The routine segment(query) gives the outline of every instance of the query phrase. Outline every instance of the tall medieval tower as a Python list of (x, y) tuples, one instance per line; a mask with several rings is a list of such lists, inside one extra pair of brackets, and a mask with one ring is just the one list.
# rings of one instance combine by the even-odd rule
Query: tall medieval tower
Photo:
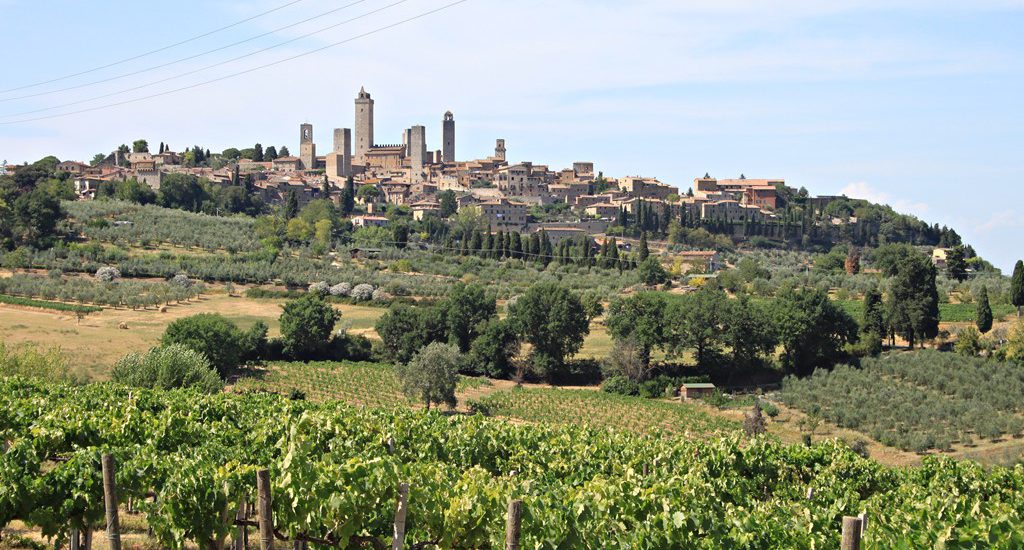
[(504, 139), (496, 139), (495, 155), (494, 156), (497, 160), (504, 161), (506, 160), (506, 148)]
[(315, 163), (316, 159), (315, 145), (313, 141), (313, 127), (310, 123), (305, 123), (300, 126), (300, 160), (304, 170), (312, 170), (316, 169)]
[(424, 126), (420, 125), (416, 125), (409, 128), (409, 140), (407, 146), (408, 156), (410, 157), (411, 179), (415, 182), (423, 181), (423, 171), (425, 162), (426, 150), (425, 134), (426, 130)]
[(352, 143), (351, 130), (347, 128), (335, 128), (334, 135), (333, 151), (326, 156), (326, 171), (329, 181), (334, 182), (345, 179), (352, 174)]
[(355, 148), (354, 159), (357, 164), (365, 164), (367, 154), (374, 144), (374, 102), (370, 95), (362, 87), (355, 101)]
[(442, 158), (443, 163), (455, 163), (455, 123), (453, 114), (450, 110), (444, 114), (443, 123)]

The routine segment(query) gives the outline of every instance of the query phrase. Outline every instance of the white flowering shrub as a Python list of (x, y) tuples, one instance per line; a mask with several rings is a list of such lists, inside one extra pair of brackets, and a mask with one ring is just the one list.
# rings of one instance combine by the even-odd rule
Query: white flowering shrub
[(193, 283), (186, 273), (182, 272), (175, 275), (171, 280), (171, 284), (178, 286), (178, 287), (187, 289), (192, 287)]
[(382, 301), (386, 300), (391, 297), (387, 292), (380, 288), (377, 289), (372, 292), (372, 301)]
[(369, 300), (373, 298), (374, 288), (372, 285), (364, 283), (363, 284), (359, 284), (352, 288), (350, 295), (356, 300), (361, 301)]
[(346, 283), (342, 282), (331, 287), (329, 291), (332, 296), (344, 297), (349, 295), (352, 289), (352, 285), (350, 283)]
[(94, 278), (104, 282), (110, 282), (121, 277), (121, 273), (117, 268), (108, 266), (98, 268)]
[(324, 281), (320, 281), (309, 285), (308, 290), (309, 292), (325, 296), (329, 294), (331, 289), (330, 285)]

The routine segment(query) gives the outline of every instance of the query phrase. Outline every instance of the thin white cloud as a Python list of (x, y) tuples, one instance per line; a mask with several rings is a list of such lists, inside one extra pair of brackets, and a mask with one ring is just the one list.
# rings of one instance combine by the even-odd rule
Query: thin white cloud
[(993, 213), (985, 222), (979, 224), (975, 229), (981, 233), (990, 233), (994, 231), (1003, 231), (1011, 229), (1020, 229), (1024, 228), (1024, 220), (1019, 211), (1006, 210)]
[(847, 185), (840, 190), (840, 194), (844, 195), (848, 197), (866, 200), (874, 203), (890, 205), (894, 210), (903, 213), (909, 213), (923, 218), (929, 211), (929, 205), (923, 202), (910, 200), (891, 196), (889, 193), (882, 191), (865, 182), (855, 182)]

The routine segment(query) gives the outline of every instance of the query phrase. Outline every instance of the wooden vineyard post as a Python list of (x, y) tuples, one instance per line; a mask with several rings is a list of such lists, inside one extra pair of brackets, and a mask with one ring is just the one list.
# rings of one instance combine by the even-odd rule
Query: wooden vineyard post
[(395, 514), (392, 544), (392, 550), (400, 550), (404, 547), (405, 531), (405, 527), (407, 512), (409, 483), (402, 483), (399, 487), (398, 496)]
[(110, 550), (120, 550), (121, 546), (120, 541), (118, 514), (118, 502), (116, 494), (116, 490), (115, 475), (116, 471), (113, 457), (109, 454), (103, 454), (101, 460), (103, 484), (104, 498), (106, 513), (106, 520), (107, 524), (106, 529)]
[(842, 524), (841, 550), (860, 550), (861, 535), (862, 529), (862, 521), (860, 517), (856, 517), (844, 516)]
[[(235, 538), (233, 541), (233, 550), (244, 550), (247, 548), (248, 528), (245, 524), (238, 524)], [(244, 522), (247, 518), (247, 508), (245, 499), (244, 498), (240, 501), (236, 516), (236, 522)]]
[(272, 550), (273, 546), (273, 528), (272, 507), (269, 470), (258, 470), (257, 475), (258, 509), (258, 521), (260, 537), (260, 550)]
[(521, 522), (523, 501), (517, 499), (509, 502), (507, 516), (505, 550), (520, 550)]

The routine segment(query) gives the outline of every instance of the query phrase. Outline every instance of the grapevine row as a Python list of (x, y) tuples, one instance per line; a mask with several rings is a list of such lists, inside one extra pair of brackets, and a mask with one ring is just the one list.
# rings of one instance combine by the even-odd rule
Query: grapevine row
[(1, 380), (0, 438), (8, 443), (0, 459), (0, 526), (17, 519), (63, 541), (72, 529), (95, 529), (104, 523), (101, 456), (109, 453), (117, 463), (118, 499), (136, 501), (161, 545), (176, 549), (195, 544), (214, 549), (233, 533), (239, 502), (257, 502), (256, 471), (268, 470), (275, 527), (287, 538), (305, 537), (315, 547), (318, 541), (390, 540), (399, 488), (409, 483), (406, 542), (436, 541), (440, 548), (500, 548), (504, 543), (508, 501), (522, 500), (522, 548), (834, 548), (842, 518), (867, 511), (873, 519), (864, 539), (867, 547), (932, 547), (945, 544), (1014, 548), (1024, 545), (1024, 467), (986, 470), (972, 463), (929, 457), (918, 470), (890, 469), (860, 457), (838, 442), (827, 442), (812, 447), (786, 446), (764, 437), (745, 443), (737, 435), (700, 441), (661, 432), (645, 435), (568, 426), (516, 425), (479, 416), (448, 416), (433, 412), (357, 408), (335, 403), (316, 404), (263, 394), (201, 396), (190, 392), (134, 390), (111, 385), (67, 386), (14, 379)]

